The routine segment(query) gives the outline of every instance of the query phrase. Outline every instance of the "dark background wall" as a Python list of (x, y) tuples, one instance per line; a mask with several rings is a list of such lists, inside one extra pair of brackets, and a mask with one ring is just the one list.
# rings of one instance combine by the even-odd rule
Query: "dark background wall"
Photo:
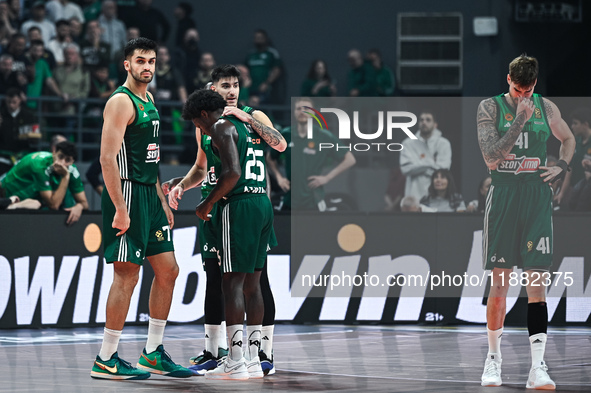
[[(386, 63), (394, 69), (396, 52), (397, 14), (401, 12), (461, 12), (463, 16), (463, 29), (464, 87), (460, 93), (465, 96), (489, 96), (505, 90), (505, 75), (508, 62), (523, 51), (537, 57), (542, 65), (538, 90), (545, 95), (585, 95), (590, 91), (591, 79), (586, 73), (584, 65), (589, 61), (589, 51), (585, 46), (591, 31), (588, 14), (591, 6), (583, 0), (583, 23), (519, 23), (514, 20), (514, 0), (481, 0), (475, 1), (453, 0), (417, 0), (413, 1), (371, 0), (361, 2), (329, 0), (321, 1), (304, 0), (296, 2), (259, 1), (247, 3), (235, 0), (222, 2), (195, 2), (193, 16), (200, 32), (202, 49), (213, 52), (218, 63), (241, 63), (252, 46), (252, 32), (258, 28), (264, 28), (269, 34), (275, 47), (283, 57), (288, 72), (290, 96), (296, 96), (313, 58), (325, 59), (341, 95), (346, 93), (347, 51), (355, 47), (364, 52), (375, 47), (382, 51)], [(499, 35), (492, 37), (476, 37), (473, 32), (473, 18), (478, 16), (494, 16), (498, 19)], [(172, 14), (176, 1), (154, 0), (154, 6), (165, 12), (171, 22), (175, 20)]]
[[(223, 4), (216, 2), (200, 2), (196, 4), (193, 16), (197, 22), (203, 50), (213, 52), (218, 64), (243, 62), (246, 55), (251, 48), (253, 31), (258, 28), (266, 28), (275, 48), (281, 53), (287, 72), (289, 97), (298, 96), (301, 84), (313, 59), (324, 59), (332, 76), (336, 81), (339, 95), (346, 95), (346, 78), (349, 68), (346, 56), (350, 48), (357, 48), (364, 52), (375, 47), (381, 50), (386, 64), (396, 70), (397, 16), (399, 12), (461, 12), (463, 17), (463, 88), (454, 94), (466, 97), (487, 97), (506, 91), (507, 64), (512, 59), (524, 51), (540, 60), (540, 77), (535, 91), (546, 96), (587, 96), (591, 90), (591, 76), (586, 71), (590, 55), (587, 40), (591, 35), (591, 26), (588, 13), (591, 9), (589, 2), (583, 1), (583, 23), (523, 23), (515, 21), (515, 0), (444, 1), (432, 0), (399, 1), (383, 0), (372, 0), (361, 2), (331, 0), (287, 2), (261, 1), (245, 3), (237, 0), (227, 0)], [(475, 125), (471, 119), (479, 99), (465, 107), (463, 131), (445, 128), (445, 119), (440, 126), (452, 143), (454, 154), (453, 172), (466, 200), (475, 199), (478, 182), (486, 173), (474, 133), (470, 131)], [(473, 30), (473, 19), (478, 16), (495, 16), (498, 21), (498, 35), (491, 37), (476, 37)], [(154, 0), (154, 5), (164, 11), (173, 22), (171, 1)], [(557, 155), (556, 144), (550, 150)], [(438, 93), (429, 91), (425, 95)]]

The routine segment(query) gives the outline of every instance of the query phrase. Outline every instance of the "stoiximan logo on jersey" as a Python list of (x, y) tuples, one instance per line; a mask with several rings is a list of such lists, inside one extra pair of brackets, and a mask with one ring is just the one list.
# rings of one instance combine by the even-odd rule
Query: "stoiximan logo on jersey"
[(537, 157), (516, 157), (515, 154), (509, 154), (502, 163), (498, 167), (496, 171), (506, 173), (513, 173), (516, 175), (520, 173), (532, 173), (537, 171), (540, 164), (540, 159)]
[(148, 163), (158, 163), (160, 160), (160, 152), (159, 145), (155, 143), (148, 144), (146, 158), (145, 162)]
[[(307, 125), (307, 139), (314, 139), (314, 135), (313, 126), (315, 121), (321, 129), (328, 130), (327, 122), (323, 113), (336, 115), (338, 122), (338, 131), (337, 135), (342, 144), (326, 143), (319, 143), (318, 147), (319, 151), (328, 150), (343, 150), (360, 152), (367, 151), (399, 151), (403, 149), (403, 145), (400, 143), (391, 142), (395, 132), (402, 131), (411, 139), (418, 139), (409, 129), (418, 123), (416, 115), (410, 112), (402, 111), (377, 111), (377, 130), (373, 129), (365, 129), (360, 126), (360, 120), (359, 111), (352, 111), (353, 122), (348, 113), (341, 109), (335, 108), (321, 108), (318, 110), (308, 106), (303, 107), (308, 111), (303, 111), (310, 116)], [(368, 142), (351, 143), (352, 136)]]

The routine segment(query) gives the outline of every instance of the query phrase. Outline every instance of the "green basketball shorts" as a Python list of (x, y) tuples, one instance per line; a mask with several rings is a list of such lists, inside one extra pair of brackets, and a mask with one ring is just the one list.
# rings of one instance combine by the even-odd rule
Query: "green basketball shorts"
[(484, 219), (483, 244), (483, 265), (484, 269), (521, 267), (525, 270), (546, 270), (552, 265), (553, 241), (552, 210), (552, 191), (548, 184), (538, 181), (492, 184), (487, 195)]
[(262, 269), (266, 260), (270, 237), (273, 230), (273, 211), (271, 203), (266, 194), (240, 194), (223, 202), (222, 208), (220, 237), (222, 246), (221, 253), (221, 267), (223, 273), (235, 272), (252, 273), (256, 270)]
[(103, 236), (104, 256), (108, 264), (116, 261), (123, 262), (130, 262), (141, 265), (145, 258), (165, 252), (174, 251), (171, 231), (159, 197), (156, 191), (156, 185), (147, 185), (126, 180), (122, 180), (122, 192), (130, 217), (130, 227), (122, 236), (115, 236), (121, 230), (111, 227), (116, 210), (105, 186), (101, 200), (103, 223)]

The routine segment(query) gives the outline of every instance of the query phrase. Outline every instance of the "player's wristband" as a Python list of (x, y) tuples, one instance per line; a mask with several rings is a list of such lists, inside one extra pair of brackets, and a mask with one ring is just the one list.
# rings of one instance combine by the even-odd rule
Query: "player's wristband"
[(562, 169), (560, 173), (555, 176), (550, 182), (550, 184), (554, 184), (556, 182), (565, 178), (566, 174), (566, 172), (570, 171), (571, 169), (565, 161), (561, 159), (562, 160), (559, 160), (555, 166), (557, 166), (561, 168)]
[(559, 166), (563, 171), (564, 172), (570, 172), (571, 170), (570, 166), (563, 160), (561, 159), (557, 162), (556, 166)]

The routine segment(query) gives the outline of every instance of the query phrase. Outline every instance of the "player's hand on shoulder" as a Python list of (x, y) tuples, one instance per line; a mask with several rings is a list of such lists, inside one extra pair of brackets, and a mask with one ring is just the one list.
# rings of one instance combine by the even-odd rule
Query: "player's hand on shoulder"
[(223, 116), (233, 115), (243, 122), (247, 122), (251, 119), (251, 115), (248, 114), (240, 109), (236, 108), (238, 107), (233, 107), (227, 106), (224, 109)]

